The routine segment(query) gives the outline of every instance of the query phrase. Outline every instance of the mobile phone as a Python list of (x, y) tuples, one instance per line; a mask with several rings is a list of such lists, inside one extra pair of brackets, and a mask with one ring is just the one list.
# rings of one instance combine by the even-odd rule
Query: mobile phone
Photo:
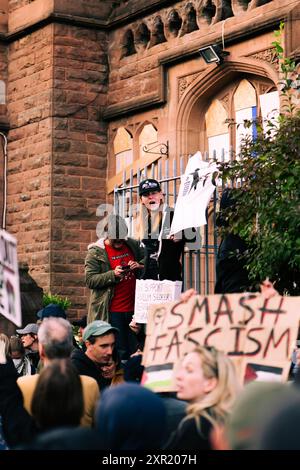
[(130, 266), (127, 265), (125, 266), (121, 266), (121, 268), (124, 272), (125, 271), (130, 269)]

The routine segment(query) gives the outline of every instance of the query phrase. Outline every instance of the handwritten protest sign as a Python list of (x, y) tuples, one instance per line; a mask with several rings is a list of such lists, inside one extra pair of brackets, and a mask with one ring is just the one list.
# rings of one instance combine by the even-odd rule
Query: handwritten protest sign
[(147, 323), (148, 311), (149, 306), (153, 304), (159, 304), (173, 301), (179, 299), (181, 293), (182, 283), (181, 281), (170, 281), (166, 280), (162, 281), (152, 280), (137, 280), (136, 284), (135, 301), (134, 320), (139, 323)]
[(241, 381), (244, 379), (247, 369), (251, 368), (258, 377), (258, 371), (267, 372), (268, 367), (273, 374), (280, 375), (282, 381), (286, 379), (291, 357), (291, 353), (297, 337), (300, 317), (300, 297), (286, 297), (276, 296), (267, 300), (260, 294), (253, 293), (249, 294), (239, 294), (195, 296), (185, 303), (181, 301), (151, 307), (149, 317), (143, 363), (145, 367), (145, 373), (143, 379), (144, 384), (157, 391), (174, 391), (174, 384), (173, 371), (185, 354), (193, 350), (197, 345), (212, 346), (227, 353), (235, 362)]
[(20, 294), (19, 277), (17, 255), (17, 243), (15, 238), (4, 230), (0, 230), (0, 314), (8, 319), (18, 326), (22, 325), (21, 312)]

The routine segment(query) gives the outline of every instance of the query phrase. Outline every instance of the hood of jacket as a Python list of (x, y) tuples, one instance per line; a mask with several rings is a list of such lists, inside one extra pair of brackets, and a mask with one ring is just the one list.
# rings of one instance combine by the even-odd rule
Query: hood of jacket
[(125, 383), (106, 390), (101, 397), (101, 403), (96, 412), (96, 427), (104, 439), (104, 443), (105, 449), (120, 450), (138, 450), (150, 448), (157, 449), (161, 448), (164, 433), (166, 424), (166, 410), (162, 398), (151, 391), (137, 384), (129, 383)]
[(88, 245), (88, 249), (95, 247), (97, 247), (103, 249), (105, 248), (104, 241), (105, 243), (105, 238), (101, 238), (99, 239), (95, 242), (92, 243)]

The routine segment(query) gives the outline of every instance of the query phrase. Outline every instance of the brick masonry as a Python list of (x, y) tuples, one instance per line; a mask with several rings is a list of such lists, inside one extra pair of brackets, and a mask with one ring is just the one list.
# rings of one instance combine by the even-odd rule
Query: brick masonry
[[(112, 141), (107, 140), (119, 126), (130, 126), (137, 134), (146, 120), (157, 123), (160, 141), (169, 140), (171, 159), (182, 152), (177, 143), (174, 123), (178, 114), (178, 100), (177, 83), (180, 77), (196, 76), (205, 67), (198, 55), (193, 59), (188, 55), (198, 51), (202, 44), (221, 40), (224, 9), (228, 2), (211, 2), (217, 5), (215, 18), (210, 18), (211, 24), (206, 20), (213, 10), (209, 9), (201, 17), (201, 9), (206, 2), (191, 1), (121, 0), (114, 2), (105, 0), (0, 0), (0, 80), (7, 82), (7, 103), (0, 106), (0, 129), (4, 130), (9, 122), (7, 229), (17, 237), (19, 246), (19, 259), (30, 266), (30, 274), (44, 290), (70, 297), (73, 305), (69, 312), (71, 317), (80, 316), (86, 313), (87, 290), (84, 284), (84, 260), (88, 244), (96, 239), (97, 207), (107, 199), (106, 191), (108, 155), (112, 155)], [(289, 9), (300, 4), (300, 0), (254, 0), (250, 2), (231, 1), (235, 15), (227, 18), (225, 29), (226, 42), (232, 35), (231, 59), (235, 60), (268, 48), (271, 40), (274, 17), (278, 21)], [(183, 25), (187, 24), (187, 8), (191, 3), (197, 11), (199, 29), (188, 32), (186, 25), (176, 37), (168, 21), (173, 8), (181, 14)], [(129, 28), (135, 34), (136, 53), (124, 57), (124, 36)], [(268, 29), (246, 42), (243, 37), (256, 21), (269, 24)], [(166, 40), (160, 43), (155, 40), (156, 15), (160, 15)], [(287, 37), (291, 54), (298, 43), (294, 26), (290, 26)], [(137, 34), (142, 21), (146, 24), (150, 34), (147, 46)], [(53, 13), (59, 14), (59, 23), (48, 15)], [(2, 164), (0, 174), (0, 195), (3, 183)], [(111, 120), (109, 131), (104, 116)], [(245, 12), (249, 2), (254, 7)], [(143, 104), (153, 107), (147, 111)]]
[(83, 267), (88, 243), (96, 239), (96, 208), (105, 199), (106, 159), (106, 147), (107, 141), (106, 126), (101, 120), (101, 110), (105, 104), (107, 88), (106, 38), (104, 33), (77, 27), (51, 24), (13, 43), (9, 49), (8, 107), (11, 129), (9, 135), (9, 168), (7, 229), (18, 238), (20, 261), (29, 263), (31, 275), (44, 290), (70, 297), (73, 306), (69, 315), (83, 315), (86, 310), (86, 290), (84, 286)]
[(40, 286), (46, 290), (50, 290), (50, 277), (51, 187), (52, 114), (52, 102), (53, 88), (52, 84), (53, 54), (53, 25), (50, 25), (8, 45), (8, 111), (10, 126), (8, 152), (8, 172), (7, 229), (18, 238), (19, 250), (19, 261), (28, 263), (31, 268), (31, 274)]
[(77, 314), (82, 315), (86, 313), (86, 301), (83, 272), (87, 245), (96, 239), (95, 227), (97, 222), (96, 211), (98, 205), (105, 200), (107, 137), (106, 125), (101, 121), (101, 111), (105, 105), (108, 81), (107, 75), (106, 36), (103, 32), (70, 26), (55, 25), (54, 29), (53, 110), (53, 155), (52, 183), (53, 187), (52, 206), (51, 276), (51, 291), (70, 297)]

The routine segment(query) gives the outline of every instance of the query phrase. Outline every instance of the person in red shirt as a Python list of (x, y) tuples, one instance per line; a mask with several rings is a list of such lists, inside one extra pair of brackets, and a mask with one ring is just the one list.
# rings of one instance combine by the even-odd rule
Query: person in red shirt
[(90, 302), (88, 316), (88, 323), (100, 319), (108, 322), (120, 331), (116, 340), (116, 346), (122, 360), (128, 359), (137, 347), (137, 340), (136, 336), (129, 327), (133, 314), (134, 309), (135, 289), (136, 279), (139, 275), (139, 271), (143, 268), (144, 252), (137, 241), (127, 237), (127, 227), (125, 221), (119, 216), (111, 215), (108, 220), (106, 236), (88, 247), (88, 252), (85, 263), (85, 274), (86, 284), (91, 290)]

